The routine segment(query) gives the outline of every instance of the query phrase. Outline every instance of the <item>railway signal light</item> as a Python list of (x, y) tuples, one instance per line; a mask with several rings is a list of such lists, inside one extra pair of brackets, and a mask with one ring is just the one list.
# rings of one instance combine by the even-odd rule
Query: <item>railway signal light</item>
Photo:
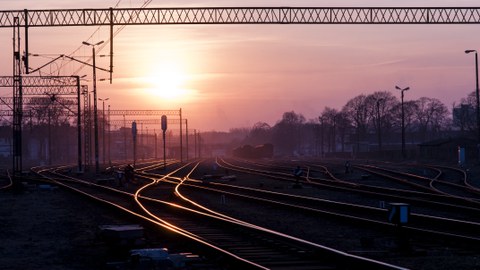
[(167, 129), (167, 119), (166, 115), (162, 115), (161, 118), (161, 127), (163, 132), (165, 133)]
[(135, 121), (133, 121), (132, 124), (132, 135), (135, 139), (136, 138), (137, 132), (137, 125)]

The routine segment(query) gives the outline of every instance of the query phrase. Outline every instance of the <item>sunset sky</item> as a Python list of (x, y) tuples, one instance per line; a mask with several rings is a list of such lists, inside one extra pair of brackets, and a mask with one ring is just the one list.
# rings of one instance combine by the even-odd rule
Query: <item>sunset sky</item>
[[(317, 118), (325, 106), (340, 109), (351, 98), (363, 93), (368, 94), (377, 91), (390, 91), (399, 97), (399, 92), (394, 89), (395, 85), (412, 88), (405, 94), (405, 100), (427, 97), (437, 98), (450, 108), (475, 89), (474, 56), (465, 54), (464, 49), (480, 49), (480, 25), (207, 25), (157, 26), (128, 26), (115, 37), (113, 85), (103, 81), (97, 84), (99, 98), (108, 98), (111, 109), (182, 109), (191, 129), (226, 131), (234, 127), (250, 127), (260, 120), (273, 125), (287, 110), (301, 113), (308, 119)], [(81, 46), (83, 40), (95, 43), (109, 38), (109, 27), (84, 27), (30, 28), (30, 53), (42, 55), (31, 59), (31, 67), (37, 68), (56, 55), (63, 54), (69, 55), (79, 48), (72, 56), (82, 60), (91, 55), (91, 47)], [(479, 6), (478, 1), (468, 0), (422, 0), (321, 1), (281, 0), (271, 1), (219, 1), (167, 1), (153, 0), (147, 7), (222, 6), (371, 6), (440, 6), (444, 7)], [(0, 0), (0, 10), (78, 8), (113, 8), (119, 0), (89, 1)], [(0, 29), (0, 75), (12, 75), (12, 29)], [(61, 75), (87, 75), (86, 80), (91, 79), (93, 69), (74, 64), (63, 67)], [(123, 0), (118, 7), (140, 7), (145, 1)], [(98, 66), (108, 69), (108, 57), (97, 57)], [(64, 63), (60, 61), (41, 72), (47, 73)], [(11, 96), (11, 89), (0, 89), (0, 96)], [(107, 78), (109, 74), (99, 71), (97, 78)], [(108, 55), (108, 45), (99, 53)], [(90, 86), (92, 81), (85, 81)]]

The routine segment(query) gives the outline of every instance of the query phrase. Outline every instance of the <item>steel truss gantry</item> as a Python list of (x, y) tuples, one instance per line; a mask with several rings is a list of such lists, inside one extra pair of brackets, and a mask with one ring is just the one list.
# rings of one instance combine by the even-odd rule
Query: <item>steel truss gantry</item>
[(181, 109), (179, 110), (116, 110), (112, 109), (111, 111), (110, 109), (110, 116), (155, 116), (168, 115), (166, 116), (179, 115), (181, 118)]
[[(160, 116), (164, 115), (169, 116), (178, 116), (180, 119), (168, 119), (168, 123), (172, 123), (179, 124), (180, 130), (180, 161), (183, 162), (183, 127), (182, 123), (184, 122), (182, 118), (182, 110), (181, 108), (178, 110), (117, 110), (109, 110), (109, 120), (111, 116), (122, 116), (123, 118), (123, 125), (126, 129), (126, 116), (132, 117), (133, 116), (155, 116), (159, 119), (142, 119), (144, 120), (131, 119), (137, 122), (137, 124), (144, 123), (152, 123), (152, 124), (156, 123), (160, 123)], [(120, 123), (121, 120), (113, 120), (112, 122), (116, 123)], [(125, 148), (125, 157), (127, 156), (126, 151), (126, 145)], [(187, 137), (188, 135), (188, 129), (187, 131)]]
[[(189, 151), (189, 136), (188, 123), (188, 119), (174, 119), (168, 118), (167, 121), (168, 125), (179, 125), (180, 133), (179, 138), (180, 136), (180, 141), (181, 149), (180, 153), (182, 162), (183, 158), (183, 128), (185, 128), (185, 136), (186, 146), (185, 148), (186, 158), (187, 161), (189, 157), (188, 155)], [(160, 127), (161, 123), (161, 118), (154, 118), (152, 119), (137, 119), (133, 120), (138, 124), (143, 125), (156, 126)], [(127, 124), (125, 118), (122, 120), (120, 119), (108, 120), (108, 125), (116, 127), (116, 126), (124, 128), (124, 140), (126, 143), (126, 128), (125, 130)], [(126, 146), (124, 146), (124, 154), (125, 160), (127, 155)], [(137, 116), (140, 115), (144, 115), (145, 110), (141, 112), (135, 110), (141, 114), (133, 114)], [(173, 115), (178, 115), (173, 111), (169, 110)], [(121, 112), (121, 110), (117, 110), (117, 112)], [(167, 115), (166, 113), (162, 115)], [(119, 116), (119, 114), (116, 115)], [(158, 114), (155, 115), (158, 116)]]
[(112, 76), (113, 68), (113, 27), (127, 25), (163, 25), (186, 24), (480, 24), (480, 7), (207, 7), (192, 7), (190, 8), (129, 8), (85, 9), (20, 10), (0, 11), (0, 28), (23, 27), (25, 31), (25, 52), (24, 61), (27, 75), (29, 71), (29, 59), (28, 32), (29, 28), (71, 26), (110, 26), (110, 76)]
[(475, 24), (480, 23), (480, 7), (475, 7), (193, 7), (189, 8), (146, 8), (70, 9), (40, 10), (22, 10), (0, 11), (0, 27), (14, 27), (14, 17), (20, 18), (19, 25), (23, 27), (65, 26), (120, 25), (175, 24), (449, 24), (453, 23), (466, 24)]
[[(72, 105), (77, 105), (77, 98), (65, 97), (55, 97), (54, 95), (50, 96), (45, 96), (45, 95), (42, 97), (24, 97), (23, 100), (23, 105), (28, 106), (45, 106), (49, 105), (62, 106), (66, 107)], [(11, 97), (0, 97), (0, 105), (4, 105), (8, 106), (12, 104), (13, 104), (13, 98)], [(59, 104), (56, 104), (52, 102), (57, 100)], [(75, 115), (76, 117), (76, 112)]]
[[(21, 76), (19, 62), (15, 61), (14, 76), (0, 76), (0, 88), (14, 88), (13, 98), (2, 98), (0, 102), (6, 105), (13, 104), (13, 113), (9, 116), (13, 116), (13, 171), (17, 174), (21, 172), (22, 168), (22, 123), (25, 113), (23, 109), (23, 105), (48, 105), (49, 102), (57, 101), (62, 106), (66, 108), (70, 113), (74, 113), (66, 104), (60, 102), (64, 101), (77, 106), (77, 111), (75, 115), (77, 117), (77, 126), (78, 134), (77, 138), (78, 148), (78, 167), (82, 168), (81, 147), (81, 122), (80, 87), (80, 80), (79, 76)], [(67, 97), (73, 95), (77, 97), (75, 99)], [(15, 60), (17, 57), (17, 52), (14, 52)], [(2, 117), (8, 115), (2, 113)]]
[[(78, 76), (22, 76), (23, 95), (43, 95), (46, 93), (53, 93), (57, 95), (77, 95), (79, 80)], [(12, 87), (14, 84), (14, 78), (11, 76), (0, 76), (0, 87)]]

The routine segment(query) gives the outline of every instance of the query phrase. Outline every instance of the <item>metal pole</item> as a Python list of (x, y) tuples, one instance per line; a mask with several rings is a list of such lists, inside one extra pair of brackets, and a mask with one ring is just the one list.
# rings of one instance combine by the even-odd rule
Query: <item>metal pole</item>
[(105, 132), (105, 100), (102, 100), (102, 113), (103, 117), (102, 134), (102, 138), (103, 146), (102, 148), (103, 152), (102, 157), (103, 155), (103, 166), (105, 166), (106, 162), (106, 149)]
[(196, 129), (194, 129), (194, 158), (197, 158), (197, 138)]
[(109, 166), (111, 166), (111, 138), (110, 121), (110, 105), (108, 105), (108, 115), (107, 119), (108, 137), (108, 152)]
[(52, 146), (51, 125), (51, 110), (49, 107), (48, 112), (48, 165), (52, 165)]
[(29, 18), (27, 9), (24, 9), (25, 26), (24, 28), (25, 44), (25, 48), (24, 63), (26, 75), (30, 73), (29, 66)]
[(202, 144), (201, 139), (200, 132), (201, 131), (197, 132), (198, 140), (198, 158), (201, 158), (201, 146)]
[(321, 125), (321, 156), (323, 159), (324, 155), (324, 118), (322, 117), (320, 117)]
[(124, 159), (126, 162), (127, 158), (127, 143), (126, 126), (126, 120), (125, 115), (123, 115), (124, 127), (124, 133), (123, 131), (124, 139)]
[(377, 112), (378, 134), (378, 149), (380, 153), (382, 150), (381, 130), (380, 110), (380, 101), (384, 100), (382, 99), (378, 99), (376, 103), (377, 107)]
[(107, 146), (105, 134), (106, 125), (107, 125), (106, 119), (105, 108), (105, 101), (109, 100), (109, 98), (100, 99), (102, 98), (100, 98), (98, 99), (102, 101), (102, 119), (103, 117), (102, 126), (102, 147), (103, 155), (102, 153), (103, 160), (103, 164), (105, 167), (106, 161), (106, 150)]
[(472, 52), (475, 52), (475, 68), (476, 88), (475, 92), (476, 96), (476, 112), (477, 132), (477, 139), (478, 143), (477, 144), (479, 159), (480, 161), (480, 107), (479, 88), (479, 84), (478, 65), (478, 54), (476, 50), (465, 50), (465, 53), (468, 54)]
[(185, 119), (186, 133), (186, 160), (190, 159), (189, 158), (189, 145), (188, 130), (188, 119)]
[[(92, 156), (92, 143), (91, 145), (92, 139), (92, 110), (91, 93), (88, 93), (88, 108), (89, 106), (88, 115), (89, 113), (88, 127), (89, 133), (88, 131), (89, 141), (89, 147), (88, 151), (89, 159), (89, 164), (87, 165), (91, 166)], [(90, 167), (89, 170), (90, 172)]]
[(96, 78), (96, 59), (95, 46), (102, 44), (105, 41), (96, 42), (98, 43), (93, 44), (83, 41), (82, 44), (87, 45), (92, 47), (92, 52), (93, 64), (92, 62), (93, 70), (93, 83), (94, 105), (94, 134), (95, 156), (95, 168), (96, 174), (99, 174), (100, 170), (99, 161), (99, 154), (98, 133), (98, 126), (97, 105), (97, 99)]
[(183, 140), (182, 136), (183, 138), (182, 125), (183, 127), (182, 120), (182, 110), (181, 107), (179, 111), (180, 117), (180, 161), (182, 164), (183, 160)]
[(77, 130), (78, 134), (77, 138), (78, 154), (78, 171), (81, 172), (82, 170), (82, 150), (81, 131), (81, 113), (80, 86), (80, 80), (79, 76), (75, 76), (77, 81)]
[(95, 46), (92, 46), (93, 62), (93, 84), (94, 104), (94, 130), (95, 160), (95, 170), (96, 174), (100, 174), (99, 159), (99, 152), (98, 131), (98, 126), (97, 105), (97, 98), (96, 79), (96, 75)]
[(402, 157), (404, 158), (406, 157), (405, 150), (405, 133), (404, 108), (404, 90), (402, 90), (401, 93), (401, 114), (402, 120), (401, 124), (402, 132), (401, 130), (402, 134), (401, 134), (402, 136)]
[(406, 156), (405, 137), (405, 121), (404, 110), (404, 92), (410, 89), (409, 87), (401, 88), (397, 86), (395, 86), (396, 89), (401, 91), (401, 123), (402, 147), (402, 156), (405, 160)]
[(158, 159), (158, 147), (157, 134), (154, 128), (154, 132), (155, 146), (155, 159)]
[(477, 122), (478, 140), (480, 144), (480, 107), (479, 88), (479, 83), (478, 64), (478, 54), (476, 50), (475, 52), (475, 66), (476, 84), (476, 117)]
[(164, 169), (166, 169), (166, 136), (165, 132), (166, 133), (164, 129), (163, 134), (163, 155), (164, 165)]

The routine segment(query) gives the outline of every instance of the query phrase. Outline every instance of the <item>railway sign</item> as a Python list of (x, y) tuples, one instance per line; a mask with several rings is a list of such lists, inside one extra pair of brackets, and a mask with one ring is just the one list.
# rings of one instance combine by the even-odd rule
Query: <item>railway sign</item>
[(165, 133), (167, 129), (167, 117), (166, 115), (162, 115), (161, 118), (161, 127), (163, 132)]
[(397, 225), (400, 226), (400, 225), (408, 223), (410, 214), (410, 205), (405, 203), (390, 203), (389, 207), (388, 216), (388, 221)]

